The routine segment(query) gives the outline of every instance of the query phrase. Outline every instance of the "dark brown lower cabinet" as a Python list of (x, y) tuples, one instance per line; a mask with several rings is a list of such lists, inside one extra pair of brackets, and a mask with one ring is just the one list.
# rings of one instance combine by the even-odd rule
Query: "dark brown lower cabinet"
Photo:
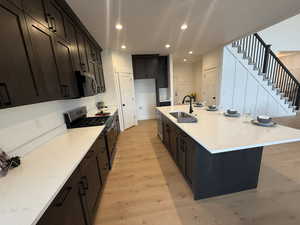
[(94, 145), (83, 161), (81, 165), (81, 184), (82, 184), (85, 191), (85, 197), (87, 205), (87, 210), (88, 210), (87, 214), (90, 219), (94, 213), (95, 208), (101, 188), (102, 184), (101, 183), (101, 177), (98, 165), (98, 161), (96, 155), (96, 148), (95, 150), (96, 145)]
[(105, 140), (105, 136), (103, 135), (102, 135), (98, 138), (101, 140), (97, 143), (99, 143), (97, 147), (98, 151), (97, 156), (99, 170), (101, 175), (101, 179), (102, 185), (106, 185), (105, 184), (109, 171), (109, 167), (108, 152), (106, 146)]
[(104, 186), (109, 170), (108, 151), (106, 147), (105, 134), (103, 133), (98, 137), (85, 157), (61, 190), (44, 214), (39, 221), (37, 225), (92, 225), (93, 223), (95, 212), (97, 208), (99, 199), (101, 195), (102, 187)]
[(79, 185), (80, 173), (79, 167), (70, 178), (47, 210), (38, 223), (38, 225), (88, 225), (83, 209), (82, 197), (84, 197), (83, 192), (81, 197), (80, 194)]

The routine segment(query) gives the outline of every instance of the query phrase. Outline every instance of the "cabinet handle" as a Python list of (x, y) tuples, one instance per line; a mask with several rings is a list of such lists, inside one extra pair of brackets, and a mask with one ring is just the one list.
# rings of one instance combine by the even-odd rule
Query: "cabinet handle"
[(52, 22), (52, 18), (51, 14), (47, 14), (48, 27), (50, 30), (54, 29), (53, 23)]
[(84, 73), (85, 71), (86, 73), (86, 67), (85, 63), (81, 63), (81, 67)]
[(88, 180), (87, 176), (83, 176), (82, 179), (82, 183), (84, 190), (88, 190), (89, 189)]
[(85, 190), (83, 186), (83, 182), (79, 182), (79, 195), (81, 196), (85, 196), (86, 194)]
[(8, 90), (7, 85), (4, 83), (0, 83), (0, 106), (7, 106), (12, 104), (10, 96)]
[(61, 207), (67, 198), (72, 189), (72, 187), (68, 187), (63, 191), (65, 192), (62, 197), (60, 201), (56, 203), (55, 204), (56, 207)]
[(53, 23), (53, 32), (56, 33), (57, 32), (56, 25), (56, 21), (54, 17), (52, 15), (50, 19)]

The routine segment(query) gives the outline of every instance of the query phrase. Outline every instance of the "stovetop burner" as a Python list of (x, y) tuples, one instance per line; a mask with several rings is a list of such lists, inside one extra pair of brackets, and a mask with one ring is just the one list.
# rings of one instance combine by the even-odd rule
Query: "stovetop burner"
[(104, 125), (106, 121), (109, 117), (86, 117), (88, 118), (83, 118), (78, 120), (71, 124), (72, 129), (73, 128), (82, 127), (97, 126), (101, 126)]
[(99, 126), (105, 125), (106, 121), (110, 118), (109, 116), (93, 117), (87, 117), (87, 111), (86, 107), (80, 107), (67, 112), (64, 115), (65, 121), (68, 129), (69, 128), (78, 128), (82, 127)]

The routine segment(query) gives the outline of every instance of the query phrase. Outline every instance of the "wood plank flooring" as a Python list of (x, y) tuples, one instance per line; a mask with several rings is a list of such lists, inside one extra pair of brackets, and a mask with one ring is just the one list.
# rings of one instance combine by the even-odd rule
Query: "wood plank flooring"
[(117, 146), (117, 153), (113, 169), (109, 175), (95, 221), (95, 225), (300, 225), (300, 143), (288, 144), (265, 148), (258, 189), (202, 200), (194, 201), (191, 191), (157, 135), (155, 120), (141, 121), (138, 126), (129, 129), (120, 135)]

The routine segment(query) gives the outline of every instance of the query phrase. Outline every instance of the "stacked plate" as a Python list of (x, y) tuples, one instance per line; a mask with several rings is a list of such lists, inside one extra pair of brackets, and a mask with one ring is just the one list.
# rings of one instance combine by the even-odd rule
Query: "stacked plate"
[(208, 106), (209, 107), (205, 110), (210, 111), (217, 111), (218, 109), (216, 105), (212, 105)]
[(233, 109), (228, 109), (225, 113), (224, 111), (224, 115), (228, 117), (240, 117), (240, 114), (237, 110)]
[(272, 118), (268, 116), (262, 115), (259, 116), (258, 115), (256, 120), (252, 120), (251, 122), (256, 125), (261, 126), (268, 127), (272, 127), (276, 125), (276, 122), (272, 121)]

